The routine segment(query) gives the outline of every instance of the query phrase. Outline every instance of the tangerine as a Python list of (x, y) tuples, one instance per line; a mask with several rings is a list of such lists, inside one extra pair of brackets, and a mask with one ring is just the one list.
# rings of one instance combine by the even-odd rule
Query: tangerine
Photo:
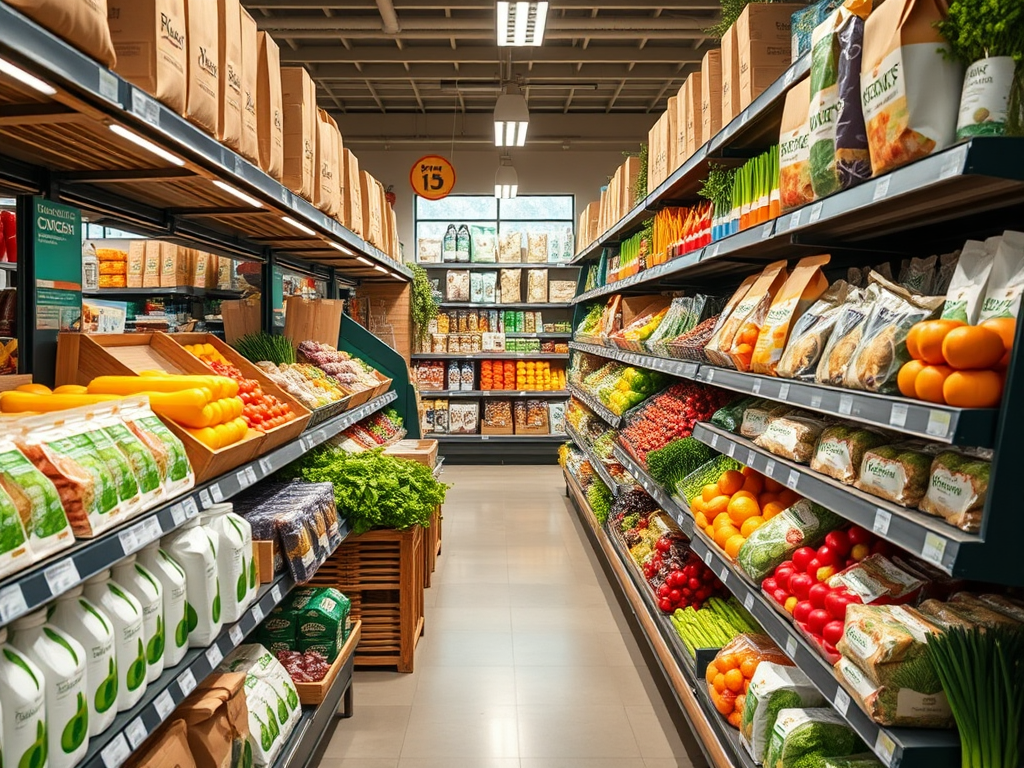
[(739, 668), (733, 668), (724, 674), (724, 682), (726, 687), (733, 693), (738, 693), (742, 690), (742, 686), (744, 678), (743, 674)]
[(745, 479), (744, 475), (736, 470), (728, 470), (719, 478), (718, 483), (719, 492), (727, 496), (731, 496), (735, 493), (743, 488)]
[(737, 533), (728, 538), (723, 548), (726, 554), (731, 558), (735, 560), (738, 556), (739, 552), (746, 540), (746, 537), (741, 534), (743, 533)]
[(714, 538), (715, 542), (720, 548), (724, 550), (728, 541), (731, 537), (739, 534), (739, 530), (735, 527), (731, 525), (726, 525), (716, 529)]
[(703, 496), (697, 496), (692, 500), (691, 500), (689, 505), (691, 513), (695, 516), (706, 512), (706, 503), (702, 497)]
[(770, 493), (775, 494), (779, 494), (785, 489), (784, 485), (771, 477), (765, 476), (764, 480), (765, 484), (765, 490)]
[(918, 374), (926, 367), (925, 363), (918, 359), (913, 359), (902, 366), (899, 372), (897, 381), (899, 390), (904, 396), (911, 398), (917, 398), (915, 384)]
[(732, 499), (741, 498), (748, 498), (754, 500), (756, 503), (757, 495), (747, 490), (741, 490), (732, 495)]
[(792, 489), (787, 488), (780, 492), (778, 502), (783, 506), (783, 510), (788, 508), (802, 499), (802, 497)]
[(715, 529), (713, 525), (708, 525), (704, 530), (707, 536), (713, 540), (714, 539)]
[(1004, 382), (1003, 375), (993, 370), (967, 370), (963, 371), (955, 371), (948, 376), (943, 384), (942, 392), (946, 403), (958, 407), (971, 407), (990, 408), (998, 406), (1002, 398)]
[(1006, 352), (1011, 351), (1014, 343), (1016, 332), (1016, 319), (1007, 317), (1000, 317), (986, 320), (980, 323), (979, 326), (996, 332), (1001, 338)]
[(732, 521), (727, 512), (722, 512), (712, 520), (712, 524), (715, 531), (726, 525), (732, 525)]
[(922, 358), (918, 344), (918, 334), (920, 330), (919, 323), (911, 327), (906, 338), (906, 344), (908, 352), (912, 359), (918, 360)]
[(741, 663), (740, 668), (744, 678), (748, 680), (752, 678), (759, 663), (758, 659), (752, 657), (748, 657)]
[(734, 728), (739, 729), (742, 724), (742, 713), (734, 711), (727, 715), (727, 723)]
[(780, 513), (786, 508), (780, 500), (766, 504), (762, 509), (762, 517), (766, 522)]
[(730, 501), (730, 497), (726, 495), (718, 495), (708, 503), (706, 507), (706, 515), (713, 519), (723, 512), (727, 511)]
[(954, 329), (947, 333), (942, 344), (942, 352), (948, 364), (954, 369), (963, 370), (989, 369), (996, 365), (1004, 355), (1005, 349), (1002, 337), (994, 330), (977, 326), (963, 326)]
[(946, 361), (943, 355), (943, 343), (947, 334), (954, 329), (964, 325), (963, 321), (951, 319), (938, 319), (915, 324), (917, 329), (916, 342), (920, 355), (919, 359), (931, 365), (943, 365)]
[(720, 494), (717, 483), (712, 483), (704, 486), (701, 493), (701, 496), (704, 502), (709, 502), (714, 498)]
[(713, 661), (709, 663), (706, 669), (706, 680), (709, 684), (713, 684), (715, 678), (719, 672), (717, 667)]
[(695, 522), (698, 527), (705, 528), (710, 524), (706, 516), (703, 512), (698, 512), (695, 516)]
[(735, 497), (728, 503), (728, 516), (735, 525), (740, 526), (749, 518), (759, 515), (761, 510), (755, 500), (744, 497)]
[(767, 492), (758, 495), (758, 500), (759, 506), (763, 509), (767, 504), (779, 501), (777, 493)]
[(750, 491), (755, 497), (764, 491), (764, 478), (759, 474), (750, 474), (746, 479), (741, 490)]
[(723, 693), (726, 689), (726, 682), (724, 673), (719, 672), (714, 678), (712, 684), (714, 688), (718, 693)]
[(945, 403), (943, 388), (946, 379), (953, 373), (953, 369), (946, 365), (928, 365), (921, 370), (915, 380), (915, 391), (918, 399), (936, 403)]
[(726, 653), (717, 656), (714, 662), (719, 670), (724, 673), (739, 666), (740, 660), (733, 654)]
[(743, 521), (740, 530), (741, 533), (744, 537), (748, 537), (766, 522), (766, 519), (761, 515), (755, 515)]

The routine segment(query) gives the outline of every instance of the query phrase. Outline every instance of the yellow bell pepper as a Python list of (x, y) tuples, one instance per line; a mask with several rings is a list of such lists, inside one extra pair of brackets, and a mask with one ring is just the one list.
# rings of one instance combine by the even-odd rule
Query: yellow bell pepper
[(122, 399), (121, 396), (106, 394), (37, 394), (15, 390), (0, 393), (0, 411), (7, 413), (53, 412), (115, 400)]

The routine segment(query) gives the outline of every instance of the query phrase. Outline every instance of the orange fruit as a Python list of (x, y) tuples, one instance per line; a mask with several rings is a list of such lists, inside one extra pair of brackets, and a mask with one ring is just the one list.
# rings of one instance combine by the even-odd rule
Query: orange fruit
[(1003, 375), (993, 370), (966, 370), (952, 372), (944, 381), (942, 391), (946, 403), (958, 407), (996, 407), (1001, 403), (1004, 383)]
[(953, 369), (946, 365), (928, 365), (921, 370), (915, 380), (915, 391), (918, 399), (940, 404), (945, 402), (943, 391), (943, 385), (948, 376), (953, 373)]
[(898, 376), (898, 387), (900, 392), (905, 396), (911, 398), (917, 398), (915, 384), (917, 377), (920, 372), (926, 365), (920, 359), (915, 359), (906, 363), (900, 370)]
[(921, 355), (918, 344), (918, 337), (920, 322), (911, 327), (906, 339), (906, 344), (908, 352), (913, 359), (917, 360), (921, 359)]
[(724, 678), (725, 685), (732, 693), (738, 693), (742, 690), (742, 686), (744, 678), (743, 674), (739, 668), (734, 668), (725, 673)]
[[(742, 716), (746, 698), (744, 695), (743, 686), (741, 686), (741, 692), (737, 695), (734, 706), (736, 711), (732, 714), (739, 716), (742, 723)], [(744, 681), (745, 684), (748, 681)]]
[(764, 478), (759, 474), (750, 474), (745, 481), (742, 490), (747, 491), (756, 496), (764, 491)]
[(709, 502), (714, 498), (720, 494), (717, 484), (707, 484), (702, 488), (701, 496), (704, 502)]
[(770, 477), (765, 476), (764, 480), (765, 486), (765, 491), (775, 494), (781, 493), (786, 488), (783, 484)]
[(735, 728), (739, 729), (742, 724), (742, 712), (733, 711), (727, 715), (727, 721), (729, 725)]
[(715, 536), (715, 542), (720, 548), (724, 550), (727, 542), (731, 537), (739, 534), (739, 530), (735, 527), (731, 525), (726, 525), (716, 529)]
[(714, 662), (719, 670), (724, 673), (739, 666), (740, 660), (735, 655), (726, 653), (728, 654), (721, 654), (716, 657)]
[(728, 556), (735, 560), (746, 539), (741, 533), (737, 533), (728, 538), (723, 548)]
[(783, 509), (787, 509), (802, 498), (798, 493), (791, 489), (787, 488), (780, 492), (778, 501), (783, 507)]
[(713, 525), (708, 525), (704, 530), (707, 536), (713, 540), (715, 533), (715, 529)]
[(758, 496), (758, 500), (759, 506), (763, 509), (767, 504), (779, 501), (777, 493), (764, 492)]
[(752, 533), (764, 524), (766, 520), (762, 515), (755, 515), (743, 521), (740, 530), (741, 534), (745, 537), (749, 537)]
[(709, 525), (709, 521), (703, 512), (698, 512), (695, 516), (695, 521), (696, 525), (700, 528), (705, 528)]
[(947, 334), (955, 328), (964, 325), (963, 321), (948, 319), (941, 319), (919, 323), (914, 327), (918, 327), (916, 342), (921, 360), (931, 365), (943, 365), (946, 361), (943, 355), (943, 342)]
[(732, 499), (741, 498), (748, 498), (756, 502), (757, 498), (757, 495), (747, 490), (741, 490), (732, 495)]
[(735, 493), (743, 488), (745, 478), (743, 474), (736, 470), (728, 470), (719, 478), (718, 483), (719, 492), (727, 496), (731, 496)]
[(992, 318), (979, 324), (979, 326), (996, 332), (1001, 338), (1006, 352), (1012, 351), (1016, 333), (1016, 320), (1013, 318)]
[(720, 714), (724, 716), (731, 716), (736, 715), (734, 711), (736, 695), (729, 691), (720, 695), (719, 699), (716, 703), (716, 707)]
[(753, 676), (759, 663), (758, 659), (750, 657), (745, 659), (741, 664), (740, 668), (744, 678), (750, 680)]
[(721, 513), (726, 511), (730, 502), (730, 497), (726, 495), (719, 495), (706, 504), (705, 512), (708, 517), (713, 519)]
[(743, 466), (740, 471), (745, 477), (757, 473), (757, 470), (747, 466)]
[(732, 521), (727, 512), (722, 512), (713, 519), (712, 522), (713, 527), (716, 532), (720, 528), (726, 525), (732, 525)]
[(719, 672), (714, 678), (712, 684), (714, 688), (718, 693), (723, 693), (726, 689), (726, 682), (724, 673)]
[(709, 663), (706, 669), (706, 680), (709, 684), (713, 684), (715, 678), (719, 672), (717, 667), (713, 661)]
[(762, 517), (766, 522), (780, 513), (786, 508), (780, 500), (775, 502), (770, 502), (762, 508)]
[(735, 525), (739, 526), (749, 518), (756, 516), (760, 514), (760, 509), (755, 500), (744, 497), (735, 497), (728, 503), (728, 516)]
[(704, 501), (702, 496), (698, 496), (691, 500), (689, 505), (691, 513), (693, 513), (695, 517), (699, 514), (702, 514), (706, 512), (706, 502)]
[(977, 326), (961, 326), (948, 332), (943, 340), (942, 352), (947, 362), (952, 368), (961, 370), (989, 369), (998, 363), (1006, 351), (1001, 336), (994, 330)]

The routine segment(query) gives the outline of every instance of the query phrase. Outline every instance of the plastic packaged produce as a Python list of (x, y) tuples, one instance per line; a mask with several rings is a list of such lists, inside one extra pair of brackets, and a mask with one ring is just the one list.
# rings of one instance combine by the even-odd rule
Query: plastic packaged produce
[(744, 408), (739, 428), (739, 434), (750, 439), (755, 439), (761, 436), (767, 428), (770, 422), (774, 419), (783, 417), (792, 410), (791, 406), (757, 398), (752, 398)]
[(0, 488), (0, 577), (8, 575), (28, 566), (33, 562), (33, 555), (23, 523), (19, 509), (9, 495)]
[(828, 288), (828, 281), (822, 270), (830, 260), (830, 256), (826, 254), (801, 259), (771, 303), (759, 332), (750, 365), (751, 370), (756, 373), (774, 375), (787, 344), (791, 330), (797, 321)]
[[(952, 712), (937, 676), (924, 674), (918, 665), (910, 665), (888, 685), (876, 685), (854, 662), (842, 657), (835, 667), (836, 676), (841, 684), (868, 715), (877, 723), (888, 726), (936, 728), (948, 728), (953, 726)], [(936, 689), (923, 691), (918, 688)]]
[(927, 489), (919, 505), (922, 511), (942, 518), (951, 525), (972, 533), (980, 531), (991, 467), (990, 460), (954, 451), (942, 451), (932, 462)]
[(301, 708), (296, 690), (290, 677), (279, 661), (265, 648), (258, 644), (246, 644), (238, 647), (221, 662), (220, 669), (232, 672), (243, 672), (248, 676), (255, 677), (266, 684), (273, 693), (273, 711), (282, 735), (285, 740), (301, 717)]
[[(66, 633), (47, 623), (45, 609), (17, 619), (10, 625), (9, 644), (23, 654), (42, 672), (38, 680), (44, 684), (45, 715), (45, 763), (51, 768), (71, 768), (84, 758), (88, 748), (89, 734), (85, 650), (79, 642)], [(44, 738), (40, 732), (36, 739)], [(5, 654), (6, 661), (13, 660)], [(5, 755), (9, 747), (5, 744)]]
[(708, 692), (717, 710), (728, 719), (729, 724), (738, 729), (741, 725), (747, 691), (759, 665), (763, 662), (769, 661), (781, 665), (792, 665), (792, 663), (768, 636), (756, 634), (740, 634), (720, 649), (706, 670), (705, 677), (708, 684)]
[(841, 518), (819, 505), (804, 499), (797, 502), (782, 512), (769, 519), (749, 535), (740, 550), (737, 559), (746, 574), (755, 581), (759, 582), (780, 564), (789, 558), (794, 551), (802, 547), (816, 547), (830, 531), (838, 527), (842, 522)]
[(145, 400), (132, 398), (121, 402), (120, 412), (122, 419), (151, 452), (156, 460), (168, 497), (176, 495), (192, 487), (195, 482), (195, 476), (183, 444), (160, 420), (152, 411)]
[(144, 619), (141, 603), (124, 587), (111, 579), (111, 570), (105, 570), (85, 582), (84, 596), (101, 610), (109, 620), (114, 634), (114, 644), (118, 676), (118, 711), (126, 711), (135, 705), (145, 693), (147, 686), (147, 666), (145, 640), (143, 631)]
[(906, 442), (871, 449), (864, 454), (858, 479), (854, 483), (857, 488), (906, 507), (916, 507), (921, 501), (928, 488), (933, 457), (926, 444), (918, 442)]
[(815, 446), (822, 432), (828, 424), (827, 419), (802, 411), (792, 411), (784, 415), (771, 418), (764, 431), (754, 440), (755, 444), (777, 455), (805, 464), (809, 462), (813, 454)]
[[(30, 461), (26, 457), (10, 439), (0, 438), (0, 486), (18, 509), (26, 536), (26, 553), (36, 560), (42, 559), (73, 544), (74, 536), (62, 504), (60, 495), (53, 482)], [(23, 557), (11, 556), (7, 561), (13, 572), (24, 563)]]
[(850, 286), (846, 281), (838, 280), (830, 286), (814, 304), (796, 320), (791, 329), (788, 341), (775, 371), (780, 377), (807, 380), (813, 380), (820, 358), (850, 292)]
[(118, 562), (112, 570), (113, 581), (122, 587), (138, 601), (142, 608), (143, 620), (143, 638), (145, 645), (147, 668), (147, 683), (154, 682), (161, 674), (165, 666), (166, 624), (164, 614), (162, 585), (152, 573), (137, 561), (137, 555), (133, 554)]
[(884, 444), (890, 440), (880, 432), (858, 427), (838, 424), (826, 427), (819, 436), (810, 465), (813, 470), (848, 484), (853, 484), (858, 478), (864, 455), (868, 451)]
[(747, 407), (759, 401), (758, 397), (742, 396), (731, 401), (722, 407), (712, 415), (710, 422), (730, 432), (738, 433), (741, 425), (744, 413)]
[(164, 644), (164, 664), (166, 668), (176, 666), (183, 658), (188, 648), (187, 590), (184, 570), (162, 549), (158, 541), (148, 545), (138, 553), (138, 562), (160, 582), (163, 606)]
[(218, 575), (217, 551), (215, 538), (218, 534), (201, 526), (199, 518), (193, 518), (180, 529), (161, 540), (161, 547), (185, 571), (187, 592), (186, 606), (189, 634), (189, 646), (203, 648), (209, 646), (219, 633), (222, 627), (221, 585)]
[[(740, 328), (743, 318), (758, 301), (768, 286), (764, 286), (765, 271), (760, 274), (748, 276), (731, 297), (720, 315), (710, 338), (705, 345), (705, 353), (712, 363), (727, 367), (732, 367), (726, 351), (731, 348), (732, 343)], [(770, 282), (774, 281), (780, 269), (784, 270), (785, 262), (775, 262), (765, 269), (772, 274)], [(751, 295), (756, 287), (758, 296)]]
[(119, 681), (115, 647), (114, 628), (109, 617), (84, 596), (84, 585), (78, 585), (56, 599), (48, 619), (49, 623), (68, 634), (80, 643), (85, 650), (87, 694), (89, 709), (89, 736), (96, 736), (106, 730), (113, 722), (118, 710), (117, 706)]
[(0, 701), (2, 705), (2, 746), (4, 758), (9, 764), (18, 768), (23, 766), (39, 768), (45, 764), (48, 747), (45, 699), (45, 681), (42, 672), (30, 658), (8, 643), (8, 629), (4, 626), (0, 631)]
[(841, 385), (849, 362), (862, 337), (864, 324), (879, 294), (880, 289), (875, 283), (862, 291), (851, 291), (836, 320), (833, 329), (821, 354), (814, 378), (819, 383), (837, 385)]
[(749, 371), (759, 335), (764, 324), (773, 301), (788, 279), (785, 261), (780, 261), (766, 268), (744, 299), (737, 307), (734, 313), (735, 322), (731, 321), (736, 329), (728, 348), (720, 348), (727, 356), (726, 365), (741, 371)]
[(250, 596), (256, 591), (249, 586), (250, 572), (255, 587), (255, 567), (253, 561), (251, 524), (234, 513), (232, 503), (214, 504), (201, 514), (202, 526), (217, 532), (216, 544), (218, 577), (222, 588), (220, 593), (222, 623), (229, 624), (238, 621), (250, 603)]
[(826, 583), (831, 589), (844, 588), (860, 602), (864, 604), (878, 604), (909, 603), (918, 599), (925, 582), (919, 577), (900, 568), (882, 554), (872, 554), (829, 578)]
[(155, 457), (138, 436), (132, 432), (120, 417), (120, 412), (122, 405), (118, 404), (116, 414), (111, 413), (102, 420), (103, 431), (114, 443), (128, 462), (138, 484), (140, 496), (139, 509), (148, 509), (154, 506), (167, 495), (161, 474)]
[(121, 514), (126, 517), (133, 516), (141, 510), (142, 497), (138, 481), (132, 464), (114, 442), (106, 430), (109, 425), (121, 422), (114, 412), (114, 406), (95, 407), (86, 413), (89, 424), (87, 433), (97, 455), (102, 459), (114, 481), (121, 507)]
[(739, 738), (757, 764), (763, 763), (778, 714), (782, 709), (824, 707), (827, 702), (807, 676), (797, 668), (768, 661), (763, 661), (757, 665), (746, 694)]
[(992, 606), (961, 593), (953, 596), (948, 603), (933, 599), (922, 602), (918, 608), (919, 612), (929, 620), (944, 629), (956, 627), (967, 629), (974, 627), (995, 628), (1000, 626), (1015, 627), (1019, 625), (1019, 621), (1013, 617), (997, 610)]
[(778, 713), (767, 751), (764, 764), (766, 768), (801, 768), (814, 765), (825, 757), (845, 756), (864, 750), (864, 744), (847, 723), (831, 708), (814, 708), (810, 709), (783, 709)]

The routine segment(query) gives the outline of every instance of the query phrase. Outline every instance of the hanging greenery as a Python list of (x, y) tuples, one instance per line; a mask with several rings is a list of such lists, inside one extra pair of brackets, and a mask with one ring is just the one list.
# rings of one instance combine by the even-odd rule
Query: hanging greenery
[(649, 149), (647, 144), (642, 144), (639, 153), (640, 165), (633, 192), (633, 204), (637, 205), (647, 196), (648, 176)]
[(438, 316), (439, 307), (434, 295), (426, 270), (420, 265), (410, 265), (413, 273), (411, 308), (415, 335), (419, 343), (423, 344), (429, 336), (429, 323)]

